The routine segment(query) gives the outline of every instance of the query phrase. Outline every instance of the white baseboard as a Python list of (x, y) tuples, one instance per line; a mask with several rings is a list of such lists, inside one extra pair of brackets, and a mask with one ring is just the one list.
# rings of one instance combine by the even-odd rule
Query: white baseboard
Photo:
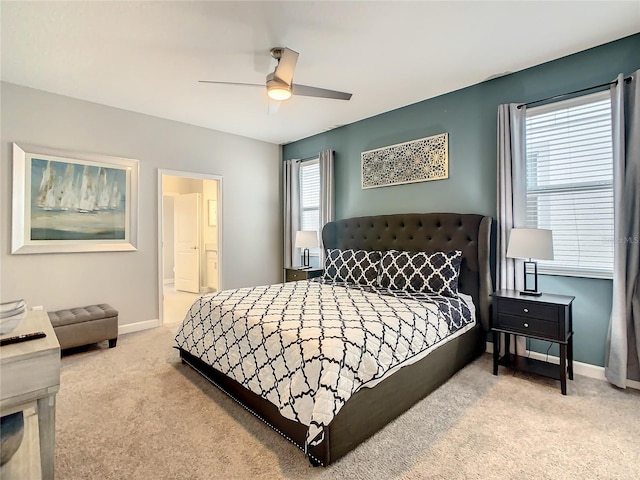
[(153, 328), (160, 326), (160, 322), (158, 318), (150, 320), (140, 322), (121, 325), (118, 326), (118, 334), (121, 335), (135, 332)]
[[(604, 371), (604, 367), (580, 362), (574, 360), (573, 365), (575, 374), (582, 375), (591, 378), (607, 381)], [(560, 361), (559, 357), (537, 352), (525, 350), (525, 355), (531, 358), (559, 365)], [(627, 379), (627, 387), (640, 390), (640, 382)], [(493, 353), (493, 342), (487, 342), (486, 352)]]

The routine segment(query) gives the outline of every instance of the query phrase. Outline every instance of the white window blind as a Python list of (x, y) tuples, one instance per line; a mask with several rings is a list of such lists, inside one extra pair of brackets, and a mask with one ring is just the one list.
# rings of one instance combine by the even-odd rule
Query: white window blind
[(594, 277), (611, 277), (613, 270), (613, 171), (610, 93), (606, 91), (530, 109), (527, 111), (526, 130), (526, 223), (528, 228), (543, 228), (553, 230), (554, 260), (538, 262), (542, 273)]
[[(320, 227), (319, 209), (320, 203), (320, 187), (319, 164), (317, 159), (302, 163), (300, 169), (300, 220), (301, 230), (312, 230), (319, 231)], [(311, 254), (319, 254), (320, 250), (318, 248), (309, 250)]]

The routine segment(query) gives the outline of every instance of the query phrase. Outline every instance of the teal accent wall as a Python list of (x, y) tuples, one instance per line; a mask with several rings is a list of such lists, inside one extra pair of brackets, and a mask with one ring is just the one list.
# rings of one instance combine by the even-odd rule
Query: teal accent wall
[[(306, 158), (328, 148), (335, 151), (335, 198), (337, 219), (366, 215), (411, 212), (454, 212), (475, 213), (496, 216), (497, 108), (499, 104), (528, 102), (612, 81), (620, 73), (629, 74), (640, 68), (640, 33), (579, 53), (382, 114), (283, 146), (283, 159)], [(449, 179), (443, 180), (361, 190), (360, 154), (364, 151), (438, 134), (449, 132)], [(575, 361), (603, 366), (611, 301), (612, 281), (606, 280), (544, 276), (540, 280), (540, 288), (545, 291), (574, 296)], [(547, 346), (533, 341), (532, 349), (545, 353)]]
[[(574, 345), (574, 360), (604, 367), (605, 349), (610, 314), (612, 303), (612, 280), (542, 275), (539, 279), (539, 290), (547, 292), (551, 292), (562, 295), (568, 295), (576, 297), (572, 305), (573, 315)], [(557, 356), (558, 352), (557, 344), (535, 340), (531, 340), (530, 348), (534, 351)]]

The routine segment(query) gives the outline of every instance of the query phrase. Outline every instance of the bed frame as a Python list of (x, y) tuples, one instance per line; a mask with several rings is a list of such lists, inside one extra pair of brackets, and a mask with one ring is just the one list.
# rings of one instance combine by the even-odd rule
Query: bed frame
[(324, 431), (323, 441), (305, 451), (306, 426), (283, 417), (278, 411), (277, 407), (211, 367), (184, 350), (180, 350), (182, 361), (188, 364), (241, 405), (305, 452), (312, 464), (326, 466), (343, 456), (445, 382), (459, 370), (485, 351), (486, 333), (489, 329), (490, 310), (490, 295), (493, 291), (490, 267), (491, 232), (492, 219), (481, 215), (446, 213), (427, 213), (423, 214), (398, 214), (352, 218), (329, 223), (322, 229), (323, 248), (357, 249), (385, 251), (389, 250), (422, 251), (428, 252), (458, 250), (463, 251), (459, 290), (473, 297), (479, 322), (477, 326), (433, 351), (422, 360), (401, 369), (372, 388), (362, 388), (349, 399)]

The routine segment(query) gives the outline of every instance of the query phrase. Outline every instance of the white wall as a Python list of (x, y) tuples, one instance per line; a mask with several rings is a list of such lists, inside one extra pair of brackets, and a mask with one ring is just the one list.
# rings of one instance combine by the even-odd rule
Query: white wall
[(174, 196), (170, 195), (163, 195), (163, 265), (164, 269), (163, 274), (163, 280), (174, 280)]
[[(222, 201), (224, 224), (221, 252), (222, 283), (226, 289), (280, 281), (282, 261), (280, 191), (280, 149), (277, 145), (56, 95), (3, 82), (1, 88), (0, 249), (0, 300), (25, 298), (30, 305), (43, 305), (46, 311), (105, 302), (119, 310), (121, 325), (157, 319), (159, 315), (157, 217), (158, 211), (157, 168), (222, 175), (224, 184)], [(136, 159), (140, 161), (138, 250), (134, 252), (10, 255), (11, 221), (11, 142), (43, 146), (69, 151), (88, 152)]]
[(192, 193), (198, 193), (202, 194), (203, 188), (203, 182), (201, 179), (180, 177), (181, 176), (163, 175), (162, 185), (163, 183), (163, 194), (168, 195), (178, 195)]

